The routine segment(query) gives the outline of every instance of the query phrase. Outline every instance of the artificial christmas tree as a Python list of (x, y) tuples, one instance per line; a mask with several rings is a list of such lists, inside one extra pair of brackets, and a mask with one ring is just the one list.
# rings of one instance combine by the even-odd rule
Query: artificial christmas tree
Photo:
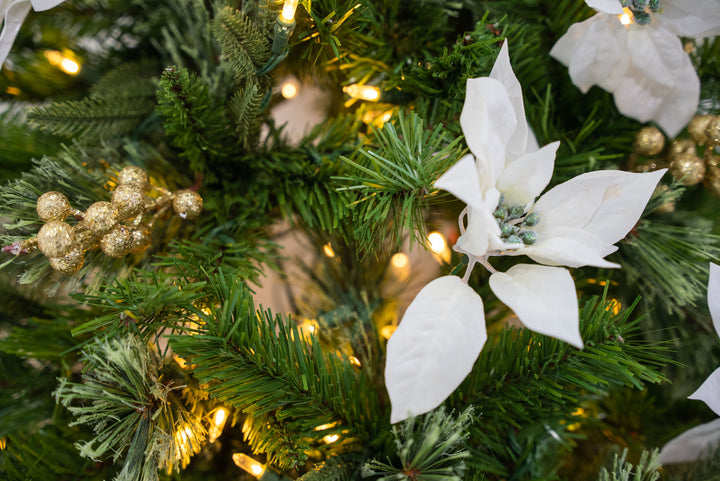
[[(4, 479), (409, 479), (409, 480), (720, 479), (716, 414), (702, 403), (687, 399), (720, 364), (720, 346), (708, 310), (708, 263), (720, 261), (720, 238), (716, 228), (720, 42), (720, 3), (669, 1), (71, 0), (50, 3), (15, 0), (2, 6), (0, 472)], [(687, 438), (684, 432), (703, 423), (701, 456), (689, 463), (664, 453)], [(660, 469), (657, 450), (675, 437), (663, 453), (668, 464)], [(703, 386), (704, 399), (717, 399)]]

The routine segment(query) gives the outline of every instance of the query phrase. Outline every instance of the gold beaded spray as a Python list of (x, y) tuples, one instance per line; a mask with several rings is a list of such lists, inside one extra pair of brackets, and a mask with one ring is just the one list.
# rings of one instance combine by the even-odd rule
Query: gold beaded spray
[[(67, 197), (59, 192), (52, 191), (42, 194), (37, 201), (36, 208), (39, 218), (45, 223), (35, 237), (4, 247), (1, 251), (19, 255), (38, 249), (49, 258), (52, 268), (63, 273), (72, 274), (78, 272), (84, 264), (86, 252), (99, 249), (107, 256), (117, 258), (145, 250), (151, 243), (153, 225), (157, 218), (171, 208), (181, 219), (193, 219), (201, 214), (203, 206), (203, 197), (191, 190), (181, 190), (173, 193), (159, 187), (152, 186), (146, 173), (141, 167), (129, 166), (122, 169), (117, 176), (116, 186), (110, 201), (101, 201), (91, 204), (85, 212), (73, 209)], [(74, 226), (65, 221), (71, 214), (79, 220)], [(154, 199), (147, 195), (152, 191), (156, 193)], [(156, 212), (146, 220), (150, 211)]]
[[(630, 160), (630, 168), (635, 171), (650, 171), (666, 166), (674, 177), (685, 185), (689, 186), (696, 185), (702, 182), (707, 190), (714, 195), (720, 196), (720, 157), (716, 151), (720, 144), (720, 116), (706, 115), (696, 115), (687, 126), (689, 138), (677, 138), (668, 144), (660, 131), (653, 127), (645, 127), (637, 133), (634, 146), (635, 151)], [(646, 157), (642, 161), (638, 160), (638, 156)]]

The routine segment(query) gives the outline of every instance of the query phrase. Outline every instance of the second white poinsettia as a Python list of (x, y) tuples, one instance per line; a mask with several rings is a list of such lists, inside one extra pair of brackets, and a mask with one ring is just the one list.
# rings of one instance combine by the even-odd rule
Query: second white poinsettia
[[(486, 338), (481, 298), (466, 284), (474, 265), (481, 264), (491, 272), (489, 283), (494, 294), (512, 309), (526, 327), (582, 348), (575, 285), (568, 270), (557, 266), (579, 266), (620, 267), (603, 259), (618, 248), (614, 244), (625, 236), (636, 223), (664, 171), (640, 174), (617, 171), (601, 171), (584, 174), (555, 187), (535, 201), (551, 179), (558, 141), (539, 148), (525, 118), (521, 87), (511, 68), (506, 42), (501, 50), (489, 77), (468, 80), (465, 101), (460, 120), (471, 153), (448, 170), (434, 185), (468, 203), (460, 218), (461, 235), (453, 248), (469, 257), (465, 278), (446, 276), (429, 283), (415, 298), (388, 344), (385, 378), (392, 405), (391, 419), (393, 423), (435, 408), (453, 392), (471, 370)], [(544, 265), (518, 264), (504, 272), (497, 272), (488, 261), (492, 256), (525, 255)]]
[(673, 138), (688, 122), (696, 112), (700, 93), (700, 83), (689, 56), (685, 51), (679, 36), (702, 38), (718, 35), (720, 31), (720, 10), (716, 1), (700, 0), (586, 0), (587, 5), (599, 12), (588, 20), (572, 25), (551, 50), (550, 54), (568, 67), (571, 80), (585, 94), (594, 84), (613, 94), (618, 111), (641, 122), (655, 121)]
[[(720, 418), (713, 421), (694, 427), (668, 442), (662, 449), (660, 455), (660, 461), (664, 464), (692, 462), (707, 457), (720, 447)], [(714, 371), (698, 389), (687, 398), (703, 401), (720, 417), (720, 367)], [(720, 337), (720, 266), (711, 263), (707, 297), (710, 314), (717, 333)]]

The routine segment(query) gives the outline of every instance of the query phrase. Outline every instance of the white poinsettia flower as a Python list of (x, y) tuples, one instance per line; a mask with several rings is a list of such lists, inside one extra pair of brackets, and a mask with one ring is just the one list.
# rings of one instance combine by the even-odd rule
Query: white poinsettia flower
[[(454, 391), (470, 371), (486, 340), (482, 300), (466, 283), (474, 265), (479, 263), (492, 272), (488, 283), (494, 294), (512, 309), (526, 327), (582, 348), (576, 290), (569, 270), (555, 266), (581, 266), (620, 267), (603, 259), (636, 223), (664, 171), (642, 174), (608, 171), (584, 174), (552, 189), (536, 201), (551, 179), (558, 142), (539, 148), (525, 118), (521, 87), (511, 68), (506, 41), (501, 50), (489, 77), (468, 80), (465, 102), (460, 121), (471, 154), (464, 157), (434, 183), (468, 204), (460, 219), (461, 235), (453, 249), (468, 255), (469, 264), (464, 278), (444, 276), (428, 284), (414, 300), (388, 343), (385, 378), (392, 405), (391, 419), (393, 423), (435, 408)], [(504, 272), (496, 272), (488, 258), (501, 255), (526, 255), (545, 265), (518, 264)]]
[[(660, 455), (660, 460), (663, 464), (680, 463), (685, 463), (703, 459), (713, 453), (720, 445), (720, 418), (709, 423), (703, 424), (689, 430), (668, 442), (662, 449)], [(720, 367), (714, 371), (698, 389), (687, 398), (704, 401), (714, 412), (720, 416)], [(716, 331), (720, 336), (720, 266), (711, 263), (707, 298), (710, 314)]]
[(618, 111), (641, 122), (654, 121), (673, 138), (689, 121), (696, 112), (699, 99), (700, 83), (691, 61), (678, 36), (708, 37), (720, 34), (720, 10), (716, 1), (698, 0), (651, 0), (647, 1), (613, 0), (586, 0), (587, 4), (599, 13), (587, 20), (572, 25), (553, 47), (550, 54), (568, 67), (571, 80), (584, 94), (595, 84), (613, 94)]
[(47, 10), (56, 6), (65, 0), (0, 0), (0, 20), (3, 20), (3, 27), (0, 33), (0, 67), (3, 64), (22, 25), (25, 18), (32, 7), (35, 11), (40, 11)]

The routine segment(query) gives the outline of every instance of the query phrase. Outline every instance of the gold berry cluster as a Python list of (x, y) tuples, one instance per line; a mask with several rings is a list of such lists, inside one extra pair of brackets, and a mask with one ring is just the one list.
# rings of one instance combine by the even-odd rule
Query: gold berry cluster
[[(69, 274), (77, 272), (83, 266), (86, 252), (99, 249), (108, 256), (117, 258), (146, 249), (151, 242), (153, 225), (156, 218), (171, 206), (175, 213), (183, 219), (190, 219), (198, 216), (202, 211), (203, 201), (200, 195), (190, 190), (181, 190), (173, 193), (151, 185), (145, 171), (139, 167), (129, 166), (122, 169), (118, 175), (115, 188), (110, 201), (95, 202), (84, 212), (73, 209), (66, 196), (61, 193), (53, 191), (45, 193), (38, 198), (36, 207), (39, 218), (44, 222), (36, 237), (23, 243), (21, 251), (31, 250), (35, 246), (50, 259), (50, 265), (56, 270)], [(64, 221), (72, 214), (79, 220), (74, 226)], [(148, 195), (151, 190), (160, 194), (154, 199)], [(157, 212), (149, 220), (146, 214), (152, 210)]]
[(630, 164), (633, 171), (648, 171), (666, 167), (676, 179), (689, 186), (698, 184), (702, 182), (707, 190), (714, 195), (720, 196), (720, 157), (716, 152), (716, 147), (720, 146), (720, 116), (706, 115), (698, 115), (693, 118), (688, 126), (689, 138), (680, 138), (673, 140), (667, 147), (664, 135), (657, 129), (653, 127), (645, 127), (637, 133), (634, 146), (635, 152), (631, 157)]

